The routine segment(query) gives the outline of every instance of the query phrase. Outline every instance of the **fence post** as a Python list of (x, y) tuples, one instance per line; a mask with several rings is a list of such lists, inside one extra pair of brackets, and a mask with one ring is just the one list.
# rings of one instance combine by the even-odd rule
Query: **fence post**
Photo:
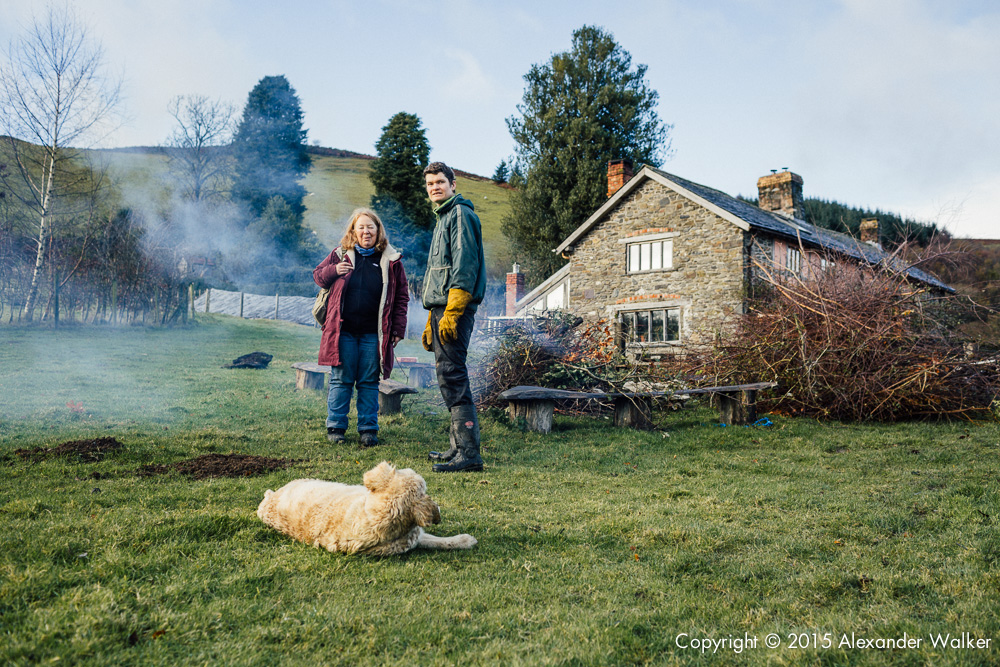
[(211, 311), (209, 310), (210, 304), (210, 296), (212, 289), (213, 288), (208, 288), (206, 292), (205, 309), (205, 313), (209, 313)]
[(274, 320), (278, 320), (279, 306), (279, 296), (276, 292), (275, 299), (274, 316)]
[(243, 319), (244, 311), (244, 292), (240, 291), (240, 296), (239, 317)]
[(193, 283), (189, 283), (188, 290), (188, 302), (190, 310), (190, 317), (192, 321), (194, 321), (196, 312), (195, 303), (194, 290)]

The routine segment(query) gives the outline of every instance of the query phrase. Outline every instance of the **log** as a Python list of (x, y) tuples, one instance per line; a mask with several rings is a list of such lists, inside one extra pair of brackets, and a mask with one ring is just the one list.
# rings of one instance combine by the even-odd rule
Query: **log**
[(652, 420), (652, 402), (650, 397), (634, 394), (630, 395), (622, 395), (615, 398), (614, 425), (620, 427), (633, 428), (643, 430), (653, 430), (654, 426)]
[(436, 379), (436, 369), (435, 364), (400, 360), (398, 365), (402, 368), (406, 370), (408, 383), (412, 387), (420, 389), (430, 386)]
[(418, 393), (416, 389), (392, 380), (383, 380), (379, 382), (379, 414), (385, 415), (392, 414), (396, 414), (402, 412), (402, 399), (404, 395)]
[(315, 363), (305, 362), (299, 362), (291, 364), (296, 372), (296, 389), (307, 389), (322, 390), (325, 385), (325, 374), (330, 371), (330, 366), (320, 365)]
[(720, 416), (720, 423), (727, 424), (744, 425), (753, 423), (757, 420), (756, 405), (756, 390), (742, 390), (744, 391), (720, 392), (716, 394)]
[(543, 433), (551, 433), (555, 401), (547, 399), (530, 399), (528, 400), (510, 400), (508, 404), (508, 414), (512, 422), (517, 423), (520, 419), (524, 419), (527, 430)]

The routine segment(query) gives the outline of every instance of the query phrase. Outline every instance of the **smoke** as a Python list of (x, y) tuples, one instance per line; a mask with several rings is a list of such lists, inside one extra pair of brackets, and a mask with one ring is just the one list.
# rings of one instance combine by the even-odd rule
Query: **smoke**
[(121, 186), (122, 205), (133, 213), (144, 229), (143, 250), (150, 259), (176, 267), (176, 278), (184, 282), (199, 282), (206, 286), (241, 289), (249, 292), (312, 295), (315, 291), (311, 276), (312, 269), (326, 252), (312, 235), (303, 233), (298, 219), (280, 197), (275, 197), (259, 218), (254, 218), (239, 204), (220, 198), (193, 200), (180, 194), (183, 190), (177, 182), (168, 179), (165, 183), (144, 186), (127, 183)]

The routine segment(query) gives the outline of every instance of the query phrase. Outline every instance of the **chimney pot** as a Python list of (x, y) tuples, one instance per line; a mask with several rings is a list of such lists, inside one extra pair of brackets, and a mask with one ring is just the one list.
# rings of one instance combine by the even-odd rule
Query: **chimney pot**
[(516, 303), (523, 298), (525, 289), (525, 277), (520, 271), (519, 265), (515, 263), (512, 271), (506, 275), (506, 294), (505, 315), (512, 318), (516, 313)]
[(867, 218), (861, 220), (860, 227), (861, 242), (881, 248), (879, 237), (879, 223), (877, 218)]
[(803, 178), (797, 174), (786, 170), (781, 172), (769, 174), (758, 179), (757, 183), (759, 198), (759, 207), (763, 210), (777, 213), (784, 216), (801, 220), (805, 218), (804, 200), (802, 193)]
[(611, 160), (607, 164), (607, 174), (608, 188), (607, 195), (609, 198), (629, 181), (633, 175), (633, 166), (631, 160), (627, 159)]

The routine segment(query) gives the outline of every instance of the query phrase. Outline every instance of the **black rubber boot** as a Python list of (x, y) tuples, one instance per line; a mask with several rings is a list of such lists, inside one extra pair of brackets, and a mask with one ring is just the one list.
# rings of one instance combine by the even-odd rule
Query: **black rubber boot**
[(360, 437), (360, 445), (363, 447), (372, 447), (380, 445), (376, 431), (362, 431), (359, 433)]
[(346, 431), (343, 429), (337, 429), (330, 427), (327, 430), (327, 437), (329, 441), (338, 444), (346, 442)]
[(430, 451), (428, 455), (429, 461), (448, 462), (454, 458), (458, 451), (456, 436), (456, 420), (454, 410), (460, 408), (453, 408), (452, 413), (449, 430), (449, 438), (450, 446), (448, 450), (444, 452)]
[(463, 472), (482, 471), (484, 462), (480, 456), (480, 432), (476, 410), (474, 405), (463, 405), (452, 408), (452, 431), (455, 435), (455, 441), (457, 448), (456, 454), (449, 462), (436, 464), (431, 468), (435, 472)]

